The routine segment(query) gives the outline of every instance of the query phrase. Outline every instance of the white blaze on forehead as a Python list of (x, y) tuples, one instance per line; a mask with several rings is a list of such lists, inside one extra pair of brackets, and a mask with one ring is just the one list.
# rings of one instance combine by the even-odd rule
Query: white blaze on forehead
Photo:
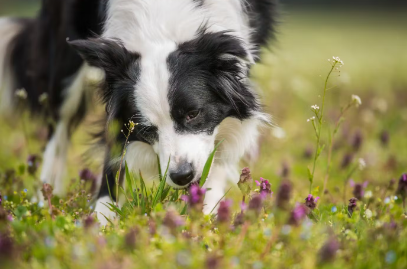
[(197, 2), (192, 0), (110, 0), (107, 15), (103, 37), (110, 38), (117, 38), (121, 39), (128, 50), (140, 53), (142, 56), (150, 51), (151, 47), (159, 43), (167, 43), (168, 41), (179, 44), (194, 39), (199, 29), (205, 25), (210, 32), (229, 31), (233, 31), (233, 35), (241, 38), (243, 42), (249, 44), (250, 33), (248, 19), (242, 6), (245, 1), (239, 0), (207, 0), (203, 1), (203, 6), (197, 8)]

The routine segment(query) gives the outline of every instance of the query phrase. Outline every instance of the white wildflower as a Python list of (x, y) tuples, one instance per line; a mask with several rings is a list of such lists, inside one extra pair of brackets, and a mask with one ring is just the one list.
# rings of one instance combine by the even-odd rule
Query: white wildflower
[(369, 209), (368, 208), (365, 212), (366, 219), (367, 218), (369, 219), (372, 218), (373, 214), (371, 210)]
[(311, 106), (311, 109), (317, 111), (320, 109), (318, 105), (315, 105)]
[(366, 163), (364, 159), (360, 158), (359, 157), (358, 163), (359, 161), (359, 168), (360, 170), (364, 170), (366, 166)]
[(368, 199), (372, 198), (373, 196), (373, 194), (371, 190), (370, 190), (366, 192), (365, 191), (364, 197)]
[(23, 89), (18, 89), (15, 93), (15, 94), (18, 98), (25, 99), (27, 98), (27, 94), (26, 90), (22, 88)]
[(359, 107), (362, 103), (361, 98), (357, 95), (352, 95), (352, 102), (356, 105), (354, 106)]
[(43, 93), (39, 96), (39, 100), (38, 98), (40, 104), (45, 104), (45, 103), (48, 99), (48, 95), (47, 93)]
[(315, 120), (315, 116), (312, 117), (308, 119), (307, 118), (307, 122), (314, 121)]

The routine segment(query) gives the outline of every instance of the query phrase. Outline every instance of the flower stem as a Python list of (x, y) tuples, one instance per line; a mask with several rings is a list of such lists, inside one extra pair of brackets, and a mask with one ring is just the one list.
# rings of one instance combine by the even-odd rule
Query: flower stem
[(312, 190), (312, 186), (314, 179), (316, 164), (318, 158), (320, 154), (320, 140), (322, 127), (323, 121), (324, 110), (326, 93), (327, 91), (327, 87), (330, 76), (332, 73), (336, 65), (336, 61), (332, 66), (325, 80), (324, 90), (322, 103), (320, 112), (320, 116), (316, 117), (318, 118), (318, 122), (319, 124), (317, 130), (317, 137), (315, 153), (314, 161), (313, 166), (312, 173), (309, 190), (310, 194)]

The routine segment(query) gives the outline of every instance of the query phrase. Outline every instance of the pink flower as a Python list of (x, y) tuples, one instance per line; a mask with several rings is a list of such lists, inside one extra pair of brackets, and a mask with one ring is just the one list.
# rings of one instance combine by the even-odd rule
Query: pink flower
[(316, 207), (316, 203), (319, 199), (319, 197), (315, 197), (315, 199), (312, 194), (309, 194), (307, 198), (305, 200), (305, 205), (312, 210), (314, 210)]

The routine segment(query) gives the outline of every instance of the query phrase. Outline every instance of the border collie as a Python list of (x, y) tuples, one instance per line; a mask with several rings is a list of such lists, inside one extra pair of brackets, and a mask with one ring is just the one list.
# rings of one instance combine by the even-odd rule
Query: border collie
[[(32, 112), (40, 112), (53, 119), (50, 138), (44, 153), (41, 181), (53, 184), (56, 194), (64, 193), (62, 179), (70, 136), (85, 115), (89, 99), (89, 89), (86, 78), (91, 66), (104, 70), (103, 84), (101, 90), (106, 107), (106, 120), (102, 138), (106, 152), (102, 180), (95, 210), (101, 222), (106, 222), (101, 213), (109, 217), (113, 216), (104, 204), (110, 201), (108, 186), (113, 189), (123, 147), (127, 147), (125, 159), (130, 170), (141, 171), (146, 178), (153, 177), (157, 174), (157, 154), (161, 162), (161, 169), (165, 170), (169, 160), (168, 184), (176, 188), (185, 187), (199, 180), (206, 161), (218, 141), (224, 140), (217, 153), (208, 179), (203, 187), (212, 189), (206, 196), (204, 212), (208, 214), (224, 194), (228, 179), (237, 182), (239, 161), (244, 157), (250, 160), (257, 155), (258, 148), (259, 126), (269, 121), (249, 80), (250, 68), (258, 58), (260, 47), (266, 45), (273, 34), (276, 5), (274, 0), (44, 0), (38, 17), (34, 19), (0, 19), (0, 64), (1, 106), (3, 113), (15, 109), (14, 93), (18, 89), (26, 89), (29, 106)], [(120, 131), (131, 120), (137, 124), (126, 146), (124, 134)], [(48, 94), (48, 109), (44, 112), (38, 99), (44, 93)]]

